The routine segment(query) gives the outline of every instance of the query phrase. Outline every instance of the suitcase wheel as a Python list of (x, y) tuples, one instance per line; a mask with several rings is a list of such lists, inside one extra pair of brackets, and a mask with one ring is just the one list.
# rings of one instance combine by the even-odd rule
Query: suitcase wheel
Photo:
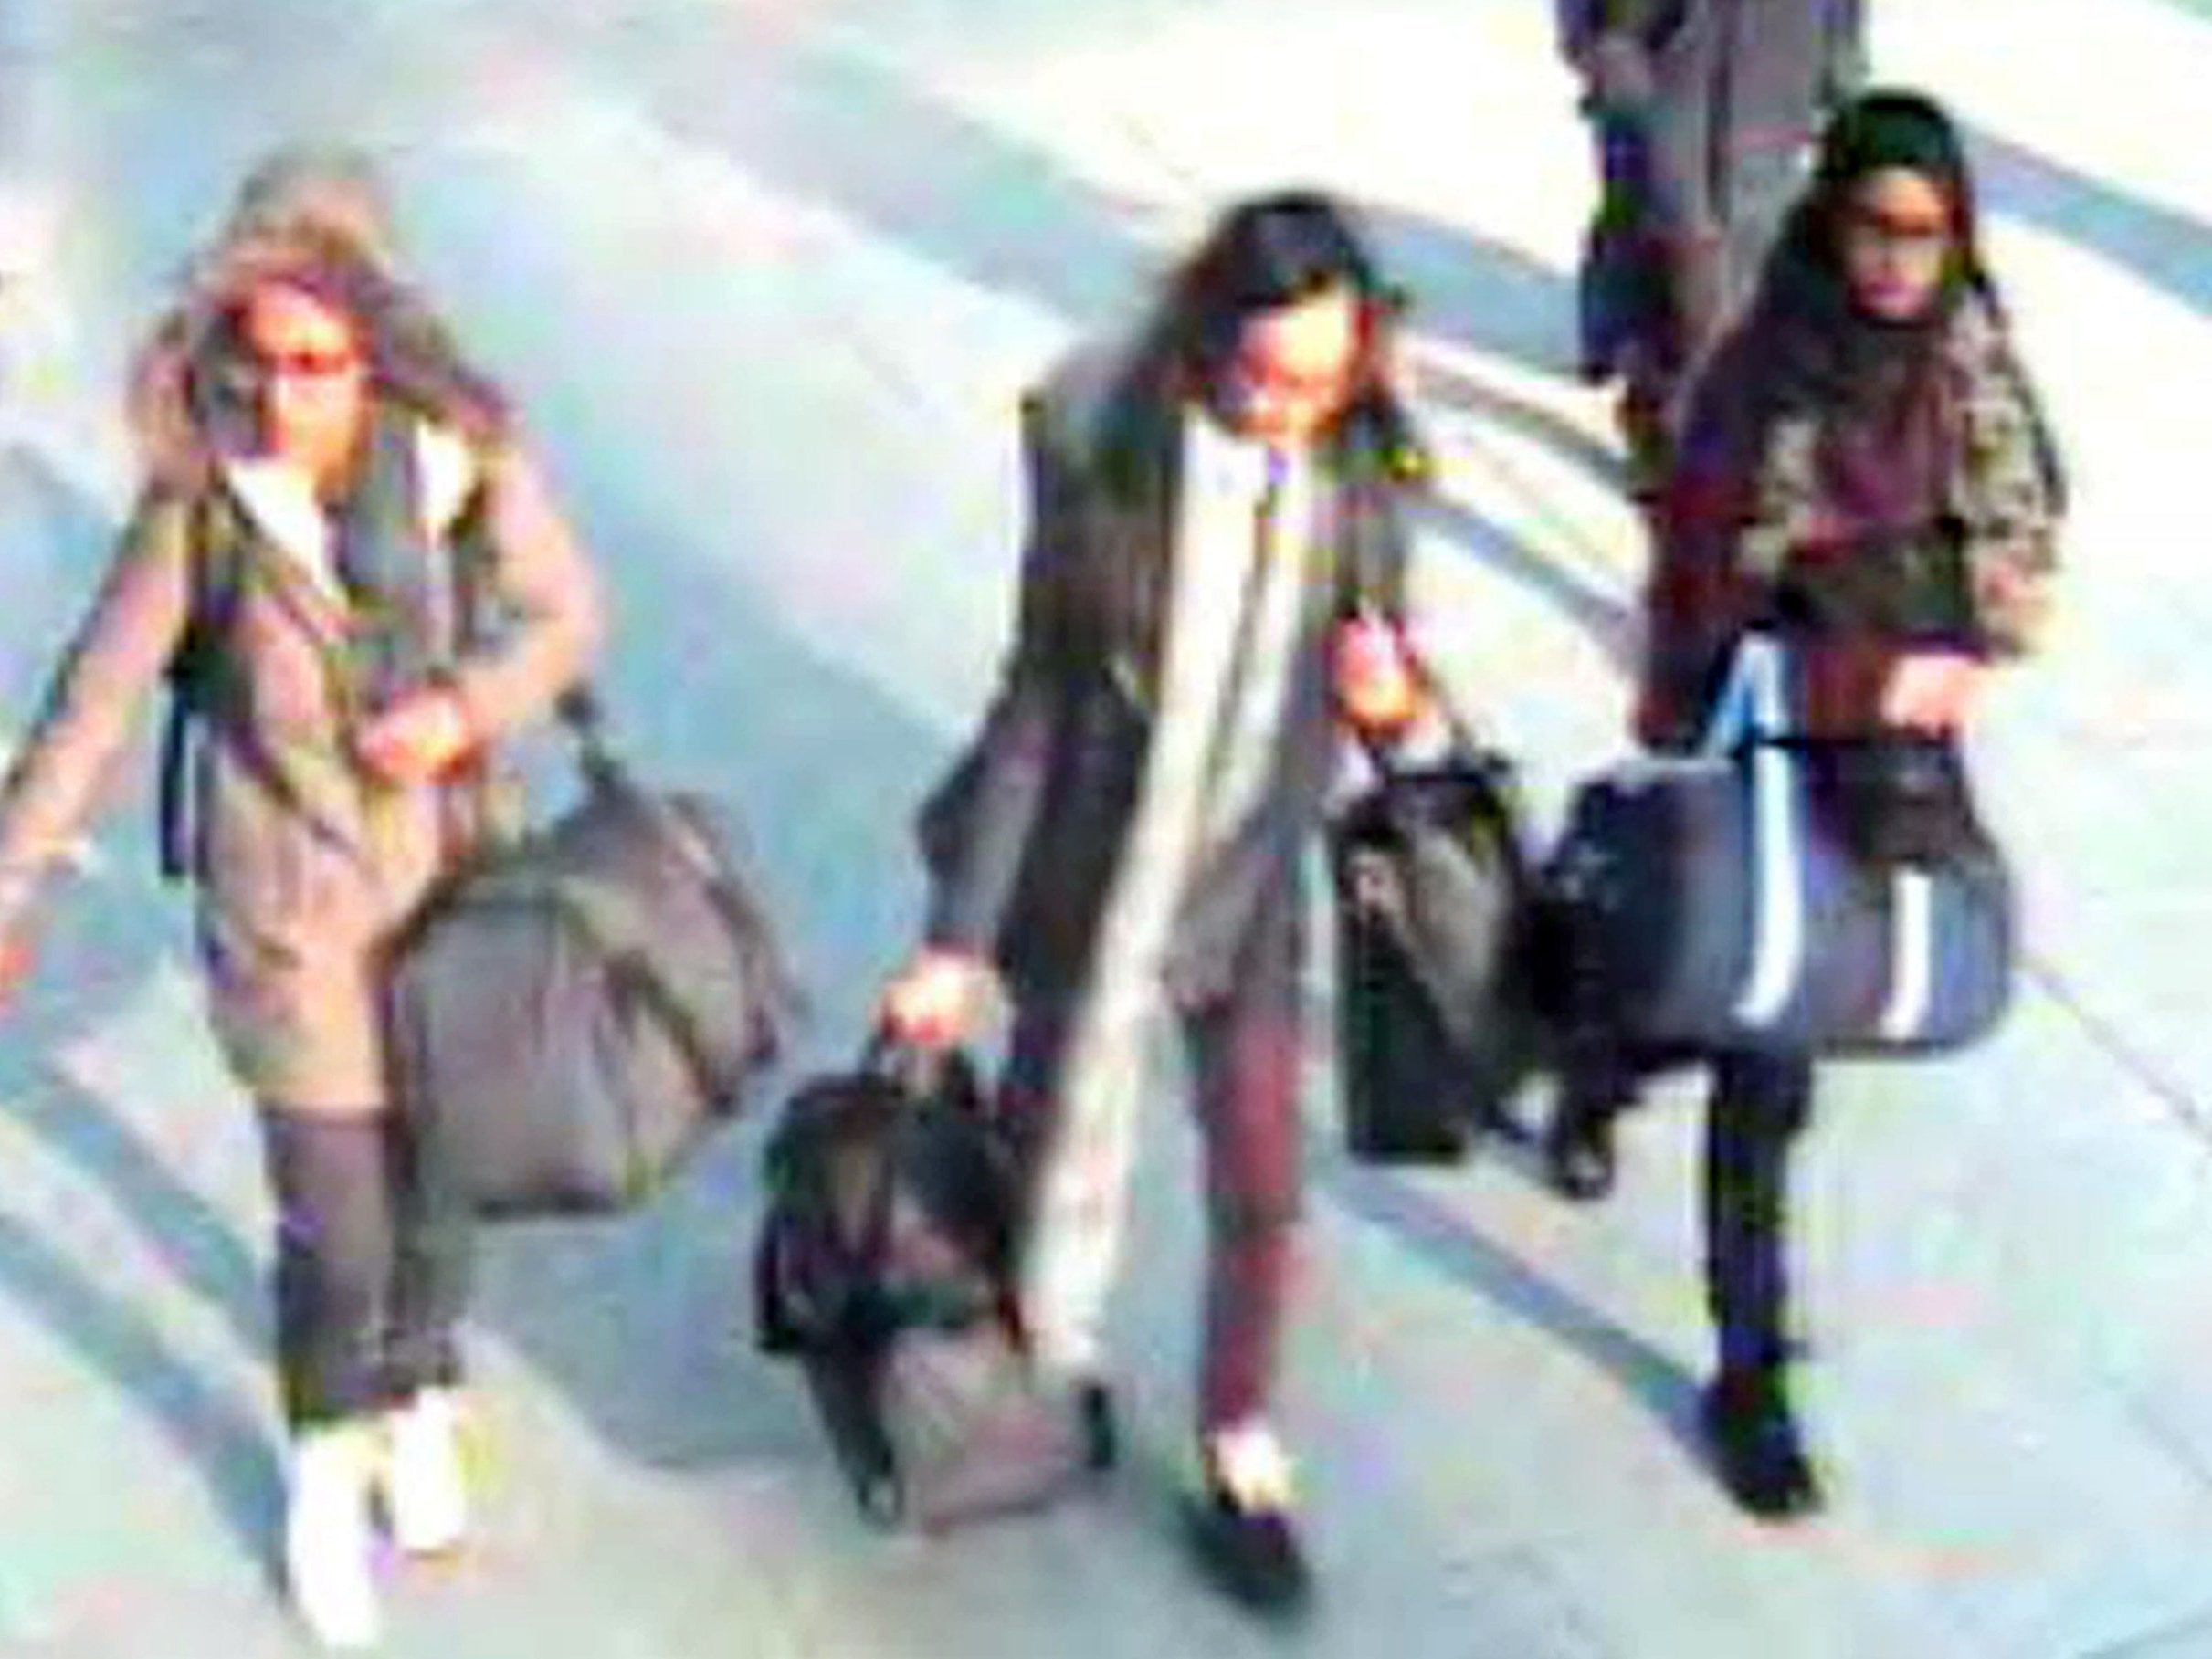
[(904, 1484), (895, 1467), (890, 1466), (869, 1469), (859, 1466), (857, 1461), (848, 1470), (857, 1503), (865, 1517), (873, 1525), (887, 1531), (899, 1529), (905, 1517), (906, 1505)]
[(807, 1360), (806, 1369), (835, 1457), (863, 1514), (872, 1523), (886, 1529), (896, 1528), (905, 1517), (906, 1494), (893, 1449), (876, 1410), (874, 1384), (865, 1369), (853, 1364), (849, 1356), (832, 1357), (816, 1354)]

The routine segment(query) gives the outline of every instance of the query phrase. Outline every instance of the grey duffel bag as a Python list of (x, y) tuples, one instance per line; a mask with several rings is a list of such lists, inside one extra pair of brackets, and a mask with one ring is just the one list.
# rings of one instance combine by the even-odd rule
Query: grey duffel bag
[(735, 825), (705, 799), (643, 789), (601, 743), (588, 696), (563, 705), (584, 751), (584, 799), (563, 817), (472, 864), (433, 899), (397, 952), (389, 985), (389, 1028), (396, 1094), (446, 1180), (482, 1214), (506, 1217), (625, 1209), (658, 1190), (715, 1124), (735, 1113), (752, 1076), (774, 1059), (797, 1003), (756, 884), (744, 865)]

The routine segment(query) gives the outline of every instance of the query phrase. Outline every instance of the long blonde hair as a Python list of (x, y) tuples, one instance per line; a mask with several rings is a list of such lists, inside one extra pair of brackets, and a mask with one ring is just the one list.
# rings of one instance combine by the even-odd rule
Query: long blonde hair
[(355, 152), (300, 147), (278, 151), (255, 167), (242, 184), (223, 228), (186, 272), (179, 296), (137, 352), (129, 376), (128, 413), (143, 464), (155, 483), (193, 490), (207, 482), (219, 453), (238, 439), (226, 425), (238, 412), (226, 401), (246, 360), (238, 326), (245, 305), (256, 292), (271, 284), (297, 288), (347, 315), (361, 332), (374, 393), (455, 426), (474, 443), (490, 444), (508, 425), (507, 403), (490, 381), (464, 359), (445, 324), (400, 273), (384, 193), (372, 165)]

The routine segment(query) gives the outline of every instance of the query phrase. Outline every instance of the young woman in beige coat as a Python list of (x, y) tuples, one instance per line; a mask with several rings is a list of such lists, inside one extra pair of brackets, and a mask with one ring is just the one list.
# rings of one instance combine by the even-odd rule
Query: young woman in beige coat
[(537, 717), (582, 673), (597, 632), (593, 577), (497, 396), (395, 273), (375, 183), (357, 163), (292, 155), (262, 168), (134, 363), (131, 402), (147, 475), (98, 596), (0, 793), (0, 987), (21, 973), (31, 918), (67, 846), (92, 814), (109, 763), (189, 636), (189, 693), (201, 740), (191, 763), (189, 855), (213, 1023), (233, 1070), (258, 1104), (277, 1210), (278, 1349), (292, 1446), (283, 1550), (290, 1591), (306, 1622), (330, 1646), (370, 1643), (379, 1623), (371, 1562), (374, 1486), (403, 1552), (438, 1552), (460, 1542), (466, 1507), (456, 1445), (456, 1325), (465, 1284), (465, 1230), (412, 1151), (387, 1082), (378, 1008), (390, 944), (447, 869), (485, 831), (490, 746)]

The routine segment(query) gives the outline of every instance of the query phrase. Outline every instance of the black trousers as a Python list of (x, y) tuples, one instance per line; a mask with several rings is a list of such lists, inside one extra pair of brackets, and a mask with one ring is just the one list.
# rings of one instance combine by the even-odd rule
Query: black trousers
[(310, 1426), (399, 1402), (422, 1388), (458, 1381), (460, 1369), (456, 1332), (469, 1284), (471, 1227), (465, 1204), (435, 1181), (436, 1160), (424, 1158), (405, 1118), (396, 1112), (339, 1118), (264, 1103), (260, 1114), (266, 1165), (277, 1214), (275, 1292), (280, 1390), (287, 1419), (293, 1426)]
[(1788, 1185), (1791, 1155), (1811, 1116), (1814, 1066), (1807, 1056), (1747, 1052), (1712, 1054), (1627, 1052), (1606, 1037), (1591, 1035), (1573, 1045), (1564, 1066), (1563, 1113), (1585, 1121), (1612, 1119), (1633, 1104), (1640, 1079), (1659, 1069), (1691, 1062), (1710, 1068), (1702, 1159), (1702, 1213), (1705, 1293), (1723, 1369), (1754, 1368), (1778, 1363), (1789, 1347)]
[(1767, 1367), (1785, 1359), (1788, 1343), (1787, 1185), (1791, 1152), (1810, 1117), (1814, 1068), (1808, 1057), (1732, 1053), (1714, 1059), (1706, 1118), (1703, 1167), (1703, 1201), (1706, 1290), (1723, 1370)]

